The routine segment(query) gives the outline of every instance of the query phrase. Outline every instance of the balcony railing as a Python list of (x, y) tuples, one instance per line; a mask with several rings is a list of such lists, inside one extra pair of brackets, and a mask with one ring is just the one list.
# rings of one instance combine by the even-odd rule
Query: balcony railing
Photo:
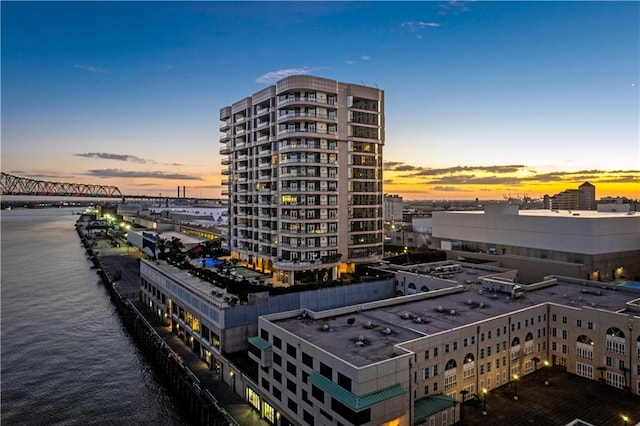
[(278, 129), (278, 135), (298, 133), (308, 133), (334, 135), (337, 133), (337, 130), (331, 130), (327, 129), (327, 130), (315, 128), (289, 128), (285, 129)]
[(296, 96), (294, 97), (289, 97), (282, 99), (278, 99), (278, 106), (280, 106), (298, 102), (313, 103), (321, 104), (336, 105), (336, 99), (320, 99), (313, 97), (306, 97)]

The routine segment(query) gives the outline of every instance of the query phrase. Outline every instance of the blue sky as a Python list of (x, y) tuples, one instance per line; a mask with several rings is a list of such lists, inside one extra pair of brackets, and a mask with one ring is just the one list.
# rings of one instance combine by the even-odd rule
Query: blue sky
[(190, 194), (214, 197), (220, 194), (219, 109), (291, 74), (304, 73), (385, 89), (386, 102), (385, 191), (411, 198), (491, 198), (506, 193), (525, 193), (535, 196), (577, 186), (584, 180), (595, 182), (600, 194), (640, 197), (639, 77), (640, 73), (640, 2), (63, 2), (2, 2), (2, 172), (54, 180), (118, 185), (126, 194), (174, 193), (177, 185), (186, 185)]

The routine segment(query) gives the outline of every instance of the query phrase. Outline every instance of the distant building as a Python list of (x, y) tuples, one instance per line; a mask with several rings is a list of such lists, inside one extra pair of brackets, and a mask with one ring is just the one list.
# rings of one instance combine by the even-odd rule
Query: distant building
[(287, 77), (252, 95), (220, 109), (222, 154), (225, 195), (229, 195), (229, 239), (231, 256), (262, 272), (272, 273), (278, 281), (289, 285), (338, 279), (342, 274), (354, 272), (356, 264), (376, 262), (383, 257), (383, 238), (382, 157), (385, 133), (384, 92), (380, 89), (304, 75)]
[(384, 220), (387, 222), (403, 222), (403, 198), (397, 195), (384, 194)]
[(529, 279), (536, 280), (545, 275), (555, 274), (595, 280), (608, 280), (640, 276), (640, 215), (627, 211), (605, 211), (527, 210), (519, 211), (517, 206), (503, 204), (485, 205), (485, 211), (466, 211), (434, 212), (432, 223), (432, 247), (453, 252), (451, 256), (459, 256), (463, 252), (472, 252), (503, 256), (500, 262), (507, 267), (517, 269)]
[(595, 186), (588, 182), (585, 182), (576, 189), (568, 189), (552, 196), (546, 195), (544, 197), (543, 208), (547, 209), (562, 210), (596, 210)]
[(578, 191), (578, 210), (596, 210), (596, 201), (595, 186), (588, 182), (586, 182), (579, 186)]

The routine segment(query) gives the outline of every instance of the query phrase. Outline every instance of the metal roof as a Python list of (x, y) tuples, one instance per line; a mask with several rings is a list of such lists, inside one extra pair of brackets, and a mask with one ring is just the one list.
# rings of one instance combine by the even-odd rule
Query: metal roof
[(379, 391), (374, 392), (364, 396), (358, 396), (354, 394), (330, 380), (316, 372), (309, 375), (309, 380), (320, 389), (329, 394), (342, 403), (355, 411), (361, 410), (378, 403), (401, 395), (407, 391), (400, 385), (394, 385)]
[(267, 341), (258, 336), (253, 336), (248, 338), (248, 342), (254, 346), (261, 350), (265, 350), (272, 345)]
[(421, 424), (429, 417), (441, 411), (454, 406), (457, 402), (456, 400), (443, 394), (437, 394), (439, 395), (428, 396), (415, 401), (414, 404), (414, 424)]

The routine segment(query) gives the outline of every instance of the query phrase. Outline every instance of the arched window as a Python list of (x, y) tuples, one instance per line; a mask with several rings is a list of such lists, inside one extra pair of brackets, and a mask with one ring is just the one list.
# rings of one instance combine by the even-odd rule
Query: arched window
[(623, 332), (619, 329), (615, 327), (610, 327), (612, 328), (607, 329), (606, 336), (606, 349), (609, 351), (620, 354), (624, 354), (626, 349), (625, 344), (625, 336)]
[(473, 354), (472, 353), (468, 353), (465, 357), (463, 363), (463, 380), (465, 380), (473, 378), (475, 374), (475, 359)]
[(426, 286), (422, 286), (421, 289), (422, 292), (428, 292), (429, 290), (430, 289)]
[(585, 335), (581, 335), (577, 337), (576, 350), (576, 354), (578, 358), (589, 360), (593, 360), (593, 351), (594, 341), (589, 337)]
[(625, 336), (621, 329), (614, 327), (612, 327), (608, 329), (606, 333), (608, 336), (619, 337), (624, 338)]
[(529, 354), (533, 352), (533, 346), (534, 342), (533, 339), (533, 335), (530, 331), (526, 336), (525, 338), (524, 351), (525, 354)]
[(416, 289), (416, 285), (414, 283), (410, 283), (408, 287), (410, 289), (416, 290), (414, 289)]
[(511, 345), (511, 360), (514, 361), (519, 359), (521, 355), (520, 340), (517, 336), (512, 340)]
[(451, 359), (445, 364), (444, 379), (444, 385), (445, 389), (453, 387), (457, 384), (457, 365), (455, 360)]

